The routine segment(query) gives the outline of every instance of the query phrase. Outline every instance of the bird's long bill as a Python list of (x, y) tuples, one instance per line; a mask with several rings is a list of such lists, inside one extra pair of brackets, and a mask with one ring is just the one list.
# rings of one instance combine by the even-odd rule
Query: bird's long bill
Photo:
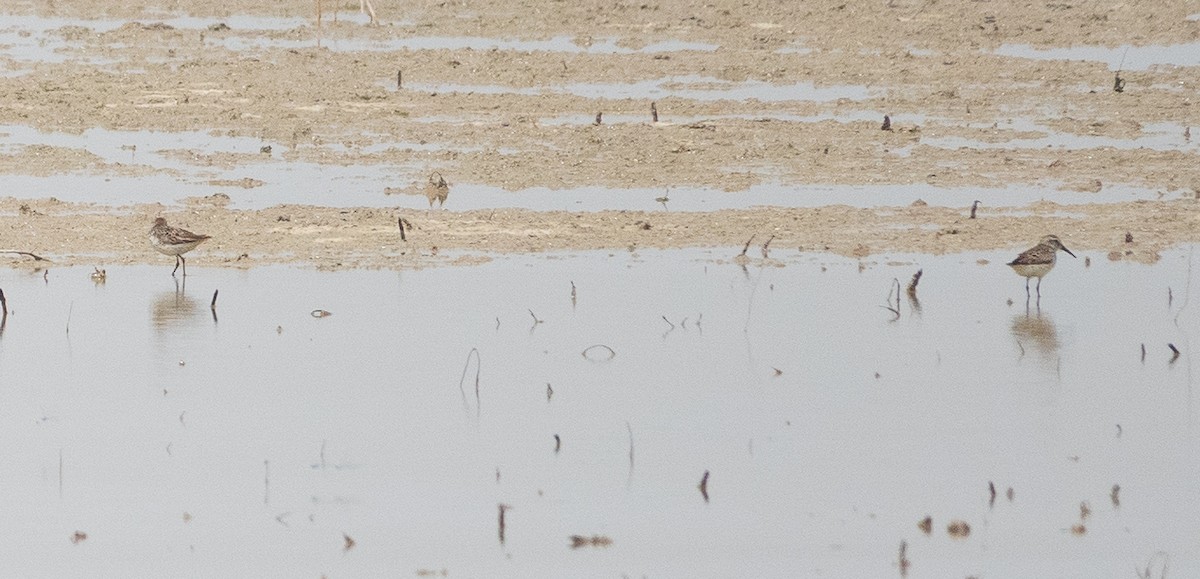
[(1063, 251), (1064, 251), (1070, 255), (1074, 258), (1076, 257), (1070, 250), (1065, 247), (1065, 245), (1062, 245), (1062, 247)]

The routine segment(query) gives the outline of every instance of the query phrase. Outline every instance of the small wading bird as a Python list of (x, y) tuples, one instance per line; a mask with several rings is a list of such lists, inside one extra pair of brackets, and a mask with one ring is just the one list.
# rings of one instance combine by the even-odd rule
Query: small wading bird
[(1029, 278), (1038, 277), (1037, 290), (1037, 295), (1040, 299), (1040, 285), (1042, 278), (1052, 270), (1056, 263), (1057, 251), (1062, 250), (1074, 257), (1076, 257), (1069, 249), (1065, 247), (1056, 235), (1047, 235), (1040, 240), (1039, 244), (1021, 253), (1018, 257), (1008, 264), (1016, 273), (1026, 278), (1026, 286), (1027, 298), (1029, 294)]
[(148, 235), (151, 246), (157, 251), (166, 255), (176, 256), (176, 265), (172, 272), (173, 277), (182, 263), (183, 267), (183, 275), (186, 276), (186, 262), (182, 255), (193, 249), (206, 240), (211, 238), (207, 235), (196, 234), (186, 230), (168, 225), (165, 218), (159, 217), (155, 221)]

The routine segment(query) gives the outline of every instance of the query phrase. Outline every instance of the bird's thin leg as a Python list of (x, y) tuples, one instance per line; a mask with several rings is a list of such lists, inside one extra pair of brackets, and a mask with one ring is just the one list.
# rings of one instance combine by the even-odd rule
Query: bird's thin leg
[(1027, 298), (1031, 297), (1030, 296), (1029, 279), (1027, 276), (1026, 281), (1026, 288)]
[(177, 258), (176, 264), (175, 267), (172, 272), (172, 276), (174, 277), (176, 273), (176, 272), (179, 268), (180, 264), (180, 256), (176, 256)]
[(178, 256), (181, 261), (183, 265), (183, 277), (187, 278), (186, 277), (186, 259), (181, 255), (179, 256)]
[(1039, 281), (1038, 281), (1036, 290), (1037, 292), (1037, 296), (1040, 302), (1040, 284), (1043, 278), (1039, 277)]

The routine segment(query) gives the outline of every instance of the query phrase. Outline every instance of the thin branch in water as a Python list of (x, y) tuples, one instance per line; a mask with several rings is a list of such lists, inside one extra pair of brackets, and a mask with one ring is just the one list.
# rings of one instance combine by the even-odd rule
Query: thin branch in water
[[(900, 319), (900, 284), (897, 278), (894, 278), (888, 294), (886, 305), (879, 306), (892, 312), (895, 317), (889, 321), (894, 322)], [(895, 306), (892, 305), (893, 295), (895, 298)]]
[(1169, 362), (1173, 364), (1179, 358), (1181, 354), (1174, 344), (1168, 342), (1168, 346), (1173, 353), (1173, 354)]
[(709, 501), (708, 486), (708, 482), (710, 474), (709, 470), (705, 470), (702, 479), (699, 484), (698, 487), (702, 495), (705, 502), (708, 503)]
[(504, 545), (506, 538), (506, 520), (505, 522), (506, 511), (513, 508), (509, 505), (501, 503), (498, 506), (498, 531), (499, 541), (501, 545)]
[(528, 311), (533, 319), (533, 324), (531, 327), (531, 331), (539, 325), (543, 323), (544, 321), (540, 319), (533, 313), (530, 308)]
[(554, 453), (557, 454), (561, 451), (561, 440), (560, 435), (556, 434), (555, 433), (554, 438), (555, 442)]
[[(602, 344), (596, 344), (584, 349), (581, 354), (585, 358), (592, 361), (602, 361), (606, 362), (611, 360), (616, 357), (616, 352), (609, 346)], [(595, 349), (602, 349), (607, 350), (608, 356), (602, 359), (590, 357), (588, 353)]]
[(476, 407), (478, 417), (480, 410), (479, 406), (480, 400), (479, 388), (481, 367), (481, 361), (479, 352), (477, 348), (473, 348), (469, 351), (460, 381), (459, 385), (465, 410), (469, 410), (469, 407), (463, 386), (469, 367), (472, 355), (474, 355), (476, 362), (475, 387)]
[(1141, 345), (1141, 362), (1143, 363), (1145, 362), (1146, 354), (1146, 348), (1143, 342)]
[(670, 328), (669, 332), (674, 330), (675, 329), (675, 325), (668, 319), (667, 319), (665, 315), (661, 316), (661, 317), (665, 322), (669, 324)]
[(550, 383), (546, 383), (546, 392), (547, 402), (550, 402), (554, 393), (554, 391)]
[(988, 482), (989, 496), (989, 509), (993, 508), (997, 495), (996, 489), (994, 483), (991, 481)]

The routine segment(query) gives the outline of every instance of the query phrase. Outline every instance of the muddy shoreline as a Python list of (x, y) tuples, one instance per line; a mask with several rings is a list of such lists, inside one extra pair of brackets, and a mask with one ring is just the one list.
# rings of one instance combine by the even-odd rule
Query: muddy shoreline
[[(1170, 245), (1195, 241), (1193, 203), (1200, 188), (1200, 148), (1190, 134), (1200, 123), (1198, 66), (1147, 63), (1139, 47), (1185, 47), (1200, 40), (1200, 23), (1185, 2), (1134, 2), (1111, 6), (817, 2), (800, 6), (583, 3), (378, 6), (379, 20), (372, 25), (348, 3), (324, 14), (318, 30), (311, 2), (243, 4), (204, 0), (185, 4), (87, 2), (48, 6), (22, 1), (8, 7), (15, 29), (0, 66), (0, 125), (74, 136), (96, 127), (120, 132), (125, 157), (98, 154), (86, 146), (7, 143), (0, 150), (0, 177), (46, 179), (66, 173), (93, 180), (163, 178), (189, 187), (187, 195), (161, 187), (131, 192), (122, 204), (55, 203), (11, 185), (0, 208), (0, 246), (53, 254), (66, 262), (151, 261), (143, 232), (156, 214), (216, 238), (196, 253), (217, 263), (306, 262), (388, 268), (434, 249), (498, 252), (742, 245), (751, 234), (777, 237), (772, 246), (854, 255), (881, 252), (943, 252), (1025, 246), (1052, 230), (1078, 248), (1120, 252), (1126, 230), (1148, 254)], [(877, 208), (756, 208), (688, 213), (676, 211), (564, 212), (497, 208), (462, 211), (463, 183), (518, 193), (524, 190), (706, 188), (741, 194), (758, 185), (912, 185), (917, 192), (905, 199), (871, 198)], [(326, 207), (279, 206), (244, 211), (183, 197), (241, 197), (291, 187), (286, 173), (266, 170), (297, 165), (385, 175), (341, 188), (346, 195), (420, 194), (426, 177), (435, 170), (452, 184), (445, 212), (357, 207), (331, 194)], [(964, 222), (965, 209), (907, 207), (926, 190), (1000, 186), (1036, 188), (1050, 202), (1015, 208), (990, 207), (979, 221)], [(165, 162), (144, 161), (135, 143), (139, 130), (257, 139), (261, 153), (212, 150), (196, 143), (155, 151)], [(1142, 191), (1147, 201), (1056, 206), (1055, 193), (1105, 192), (1116, 187)], [(1039, 57), (1038, 48), (1085, 46), (1112, 49), (1098, 60)], [(395, 224), (403, 216), (416, 226), (410, 241), (400, 242)], [(1124, 44), (1129, 62), (1106, 62)], [(885, 113), (896, 120), (881, 131)]]

